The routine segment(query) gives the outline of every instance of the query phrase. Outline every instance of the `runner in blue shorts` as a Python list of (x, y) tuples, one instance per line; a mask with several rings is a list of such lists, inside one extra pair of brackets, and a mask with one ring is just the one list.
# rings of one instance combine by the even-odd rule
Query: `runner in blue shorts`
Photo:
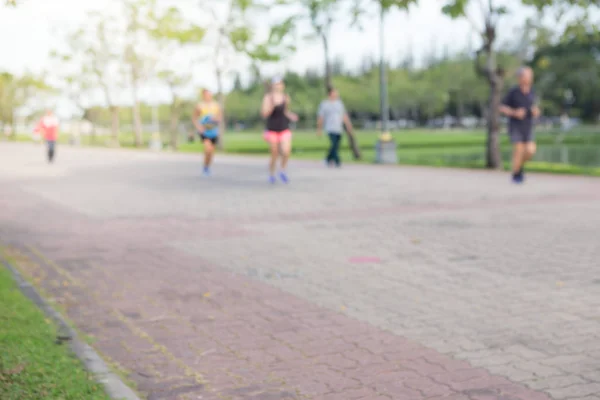
[(216, 145), (219, 139), (219, 131), (218, 127), (221, 117), (221, 112), (219, 104), (213, 98), (212, 93), (205, 88), (202, 92), (202, 101), (195, 107), (193, 115), (193, 123), (203, 144), (205, 156), (203, 170), (204, 175), (210, 176), (210, 169), (214, 155)]

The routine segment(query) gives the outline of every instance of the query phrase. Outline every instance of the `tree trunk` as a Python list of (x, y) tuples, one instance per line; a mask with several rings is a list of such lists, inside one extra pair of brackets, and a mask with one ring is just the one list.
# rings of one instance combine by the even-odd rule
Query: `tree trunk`
[(120, 124), (119, 107), (117, 106), (110, 106), (111, 118), (112, 119), (111, 126), (111, 134), (113, 142), (114, 147), (119, 147), (120, 145), (119, 136)]
[(463, 127), (464, 109), (464, 102), (461, 96), (459, 95), (458, 94), (457, 103), (457, 110), (456, 115), (457, 113), (457, 118), (456, 123), (457, 127)]
[[(487, 79), (490, 91), (487, 107), (487, 120), (486, 167), (492, 169), (498, 169), (502, 168), (502, 160), (500, 148), (499, 137), (500, 126), (499, 125), (500, 114), (499, 107), (501, 102), (501, 98), (504, 79), (504, 70), (497, 66), (494, 48), (496, 36), (496, 27), (488, 19), (483, 33), (485, 38), (483, 48), (476, 53), (475, 66), (477, 73)], [(487, 57), (485, 65), (481, 65), (480, 55), (482, 52)]]
[(172, 150), (177, 150), (178, 146), (178, 130), (179, 120), (180, 108), (173, 104), (171, 107), (170, 131), (170, 142)]
[(15, 126), (14, 110), (10, 111), (10, 112), (8, 124), (9, 129), (10, 137), (11, 140), (16, 141), (17, 139), (17, 135), (16, 131)]
[(497, 66), (495, 60), (495, 55), (490, 44), (487, 53), (487, 74), (490, 90), (487, 117), (487, 131), (486, 164), (487, 168), (494, 169), (502, 169), (502, 160), (499, 140), (500, 122), (499, 124), (500, 115), (499, 108), (501, 101), (503, 82), (503, 72)]
[(500, 126), (499, 121), (500, 117), (499, 108), (501, 100), (502, 79), (495, 73), (490, 82), (490, 88), (489, 107), (487, 113), (487, 131), (486, 166), (491, 169), (498, 169), (502, 168), (502, 160), (499, 139)]
[(12, 141), (16, 141), (17, 139), (17, 135), (14, 122), (10, 121), (8, 125), (9, 135), (11, 136), (9, 136)]
[(327, 35), (324, 33), (321, 34), (323, 45), (324, 54), (325, 60), (325, 77), (324, 75), (325, 83), (325, 90), (327, 91), (333, 86), (332, 79), (332, 72), (330, 59), (329, 54), (329, 45)]
[(483, 101), (479, 101), (480, 118), (478, 122), (478, 127), (482, 127), (481, 122), (482, 120), (486, 121), (486, 125), (487, 124), (488, 116), (488, 107), (487, 102)]
[(218, 99), (220, 110), (221, 117), (219, 121), (219, 140), (216, 147), (220, 150), (223, 150), (224, 146), (224, 134), (226, 129), (225, 102), (225, 96), (223, 92), (222, 71), (219, 67), (216, 71)]
[(133, 91), (133, 97), (134, 101), (133, 108), (134, 130), (135, 144), (136, 147), (141, 147), (143, 143), (142, 132), (142, 125), (140, 109), (140, 104), (138, 98), (137, 87), (134, 86)]
[(97, 137), (96, 126), (92, 121), (87, 121), (90, 122), (92, 126), (91, 131), (91, 136), (90, 140), (92, 145), (95, 145), (97, 141)]

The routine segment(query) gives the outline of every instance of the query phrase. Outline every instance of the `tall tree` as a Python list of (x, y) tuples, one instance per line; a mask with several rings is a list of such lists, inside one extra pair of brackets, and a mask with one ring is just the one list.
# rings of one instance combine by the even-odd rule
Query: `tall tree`
[(597, 95), (600, 88), (600, 67), (597, 56), (600, 52), (598, 37), (591, 33), (586, 37), (576, 37), (572, 39), (562, 41), (555, 45), (538, 48), (531, 63), (536, 73), (539, 89), (544, 91), (544, 106), (557, 113), (566, 113), (567, 109), (575, 105), (581, 112), (581, 117), (595, 122), (600, 114), (600, 100)]
[[(181, 68), (175, 68), (171, 61), (177, 53), (184, 51), (190, 52), (190, 48), (201, 43), (206, 33), (205, 29), (186, 20), (179, 9), (174, 6), (164, 11), (152, 10), (151, 19), (153, 26), (149, 31), (151, 37), (155, 42), (159, 52), (162, 56), (158, 66), (159, 71), (156, 77), (168, 87), (171, 96), (170, 111), (170, 122), (169, 126), (171, 147), (176, 150), (178, 146), (178, 130), (180, 117), (186, 102), (182, 97), (181, 93), (185, 86), (189, 85), (193, 78), (191, 73), (181, 72)], [(193, 71), (193, 65), (189, 65), (188, 71)]]
[(157, 54), (150, 39), (151, 33), (156, 27), (156, 0), (129, 0), (124, 3), (126, 20), (124, 61), (126, 65), (126, 75), (131, 86), (131, 91), (133, 103), (134, 136), (136, 146), (141, 146), (143, 142), (139, 92), (141, 87), (146, 83), (153, 73), (158, 61)]
[(16, 136), (14, 127), (16, 114), (26, 106), (30, 105), (31, 101), (40, 96), (42, 93), (51, 91), (52, 89), (42, 78), (29, 74), (20, 76), (5, 72), (0, 72), (0, 123), (3, 129), (7, 127), (11, 133), (11, 138), (16, 139)]
[(442, 8), (442, 12), (452, 18), (466, 18), (471, 24), (473, 29), (480, 34), (483, 44), (481, 48), (476, 52), (475, 67), (478, 74), (485, 78), (488, 82), (490, 90), (487, 115), (487, 127), (488, 131), (487, 142), (486, 162), (488, 168), (501, 168), (502, 164), (499, 139), (499, 107), (501, 99), (501, 91), (504, 85), (505, 70), (496, 63), (496, 52), (497, 26), (499, 17), (507, 13), (506, 7), (495, 5), (493, 0), (486, 5), (482, 2), (481, 9), (483, 16), (483, 26), (479, 26), (477, 21), (472, 18), (468, 11), (470, 0), (455, 0)]
[(185, 100), (181, 93), (189, 83), (191, 79), (191, 75), (181, 74), (173, 70), (168, 70), (168, 69), (159, 72), (158, 76), (168, 87), (171, 98), (169, 109), (170, 118), (169, 125), (170, 142), (171, 148), (175, 150), (178, 148), (179, 126), (180, 118), (184, 107), (188, 104)]
[(340, 6), (342, 2), (335, 0), (301, 0), (300, 4), (305, 11), (305, 16), (295, 17), (309, 20), (314, 33), (306, 38), (313, 40), (317, 38), (321, 40), (324, 54), (324, 82), (326, 90), (332, 86), (332, 67), (330, 49), (330, 34), (332, 26), (336, 19), (341, 13)]
[(67, 55), (58, 55), (70, 62), (77, 63), (80, 67), (82, 77), (89, 77), (90, 81), (86, 85), (99, 87), (111, 116), (111, 133), (113, 146), (119, 146), (120, 116), (120, 107), (117, 96), (121, 83), (121, 72), (119, 68), (121, 60), (121, 53), (118, 46), (120, 42), (122, 29), (110, 16), (98, 13), (90, 13), (84, 26), (68, 34), (66, 42), (68, 48)]
[[(93, 124), (95, 122), (86, 112), (91, 106), (91, 92), (94, 88), (92, 82), (93, 80), (88, 71), (84, 71), (75, 61), (73, 55), (66, 53), (61, 53), (54, 49), (50, 54), (51, 63), (48, 75), (57, 81), (57, 87), (71, 102), (77, 109), (78, 116), (86, 119)], [(92, 140), (95, 140), (95, 128), (92, 131)]]
[[(506, 67), (497, 62), (497, 52), (498, 23), (503, 16), (509, 13), (509, 9), (501, 4), (499, 0), (478, 1), (472, 0), (450, 0), (442, 9), (443, 13), (454, 19), (466, 19), (470, 24), (474, 31), (478, 33), (482, 42), (481, 48), (476, 52), (475, 67), (478, 74), (487, 80), (489, 87), (489, 95), (487, 117), (487, 132), (486, 163), (488, 168), (497, 169), (502, 167), (502, 163), (499, 140), (500, 122), (499, 108), (505, 76)], [(573, 6), (578, 6), (585, 10), (597, 3), (593, 0), (520, 0), (521, 5), (534, 7), (539, 11), (552, 7)], [(474, 17), (473, 10), (478, 9), (479, 18)]]

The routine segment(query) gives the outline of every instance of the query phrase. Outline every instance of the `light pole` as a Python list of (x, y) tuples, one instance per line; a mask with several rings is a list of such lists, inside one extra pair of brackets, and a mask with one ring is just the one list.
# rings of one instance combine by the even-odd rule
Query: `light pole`
[(380, 48), (380, 67), (379, 73), (380, 81), (380, 103), (381, 125), (381, 134), (376, 145), (376, 163), (396, 164), (398, 162), (395, 142), (389, 131), (389, 111), (387, 87), (385, 55), (385, 32), (384, 27), (386, 8), (384, 7), (383, 0), (379, 0), (380, 6), (380, 34), (379, 40)]
[(157, 90), (155, 85), (153, 88), (153, 93), (155, 97), (154, 103), (151, 108), (152, 120), (152, 127), (151, 150), (158, 151), (162, 149), (163, 143), (162, 136), (160, 131), (159, 110), (160, 103), (158, 99)]
[(382, 1), (380, 1), (380, 36), (379, 40), (380, 44), (380, 69), (379, 73), (380, 83), (380, 103), (381, 125), (382, 136), (388, 134), (389, 116), (389, 112), (387, 88), (387, 82), (385, 58), (385, 32), (384, 28), (385, 14), (385, 9)]
[(571, 108), (575, 102), (575, 97), (572, 90), (569, 88), (564, 91), (564, 103), (563, 107), (564, 111), (561, 119), (562, 121), (562, 127), (564, 131), (569, 130), (570, 126), (570, 120), (569, 113)]

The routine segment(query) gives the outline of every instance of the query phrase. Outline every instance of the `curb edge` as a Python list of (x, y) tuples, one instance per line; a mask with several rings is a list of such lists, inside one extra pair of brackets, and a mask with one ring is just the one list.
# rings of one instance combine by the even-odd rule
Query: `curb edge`
[(59, 336), (67, 338), (70, 343), (70, 348), (88, 371), (92, 374), (97, 382), (103, 385), (109, 397), (115, 400), (141, 400), (138, 395), (117, 376), (106, 364), (96, 351), (89, 345), (81, 341), (74, 329), (69, 326), (60, 313), (53, 309), (30, 283), (25, 280), (15, 267), (2, 256), (0, 254), (0, 261), (12, 274), (14, 279), (22, 293), (28, 298), (51, 319), (58, 325), (59, 332)]

